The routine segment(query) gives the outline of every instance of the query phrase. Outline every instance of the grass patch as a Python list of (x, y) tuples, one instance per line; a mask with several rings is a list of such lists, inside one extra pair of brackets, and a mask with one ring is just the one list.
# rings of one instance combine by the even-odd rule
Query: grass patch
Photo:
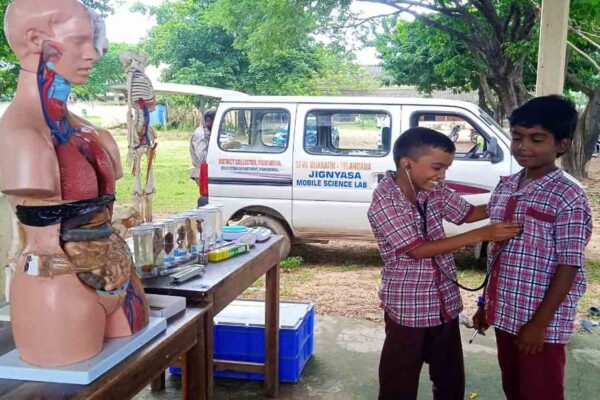
[[(158, 216), (187, 210), (196, 207), (198, 195), (198, 187), (189, 177), (191, 162), (189, 151), (189, 140), (176, 136), (170, 136), (160, 140), (154, 165), (154, 179), (156, 191), (153, 201), (153, 213)], [(115, 138), (120, 150), (124, 172), (124, 177), (117, 182), (116, 196), (120, 205), (128, 205), (132, 204), (133, 177), (131, 171), (126, 162), (127, 154), (127, 141), (125, 135), (116, 135)], [(144, 180), (145, 174), (145, 158), (142, 168)]]
[(358, 264), (345, 261), (341, 266), (337, 267), (337, 269), (345, 272), (350, 271), (355, 271), (363, 268), (367, 268), (369, 266), (362, 264)]
[(599, 283), (600, 285), (600, 261), (588, 261), (586, 270), (587, 274), (588, 282), (593, 283)]
[(600, 261), (588, 261), (586, 266), (587, 278), (587, 288), (586, 292), (580, 300), (578, 304), (578, 312), (586, 317), (600, 322), (600, 317), (593, 317), (589, 315), (587, 311), (589, 307), (600, 305)]
[(290, 270), (302, 268), (306, 266), (307, 264), (303, 257), (299, 256), (293, 256), (283, 259), (280, 263), (280, 267), (285, 270)]

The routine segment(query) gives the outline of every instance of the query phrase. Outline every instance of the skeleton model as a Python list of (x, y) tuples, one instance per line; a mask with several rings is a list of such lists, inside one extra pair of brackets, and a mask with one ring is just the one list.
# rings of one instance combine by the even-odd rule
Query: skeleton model
[[(152, 167), (157, 145), (155, 132), (150, 126), (150, 113), (155, 107), (155, 99), (152, 83), (144, 71), (148, 63), (148, 57), (142, 53), (127, 50), (120, 53), (119, 58), (127, 73), (128, 112), (127, 116), (128, 132), (128, 165), (132, 167), (132, 173), (134, 177), (133, 193), (135, 208), (138, 213), (144, 216), (145, 222), (152, 221), (152, 198), (155, 191)], [(147, 163), (145, 184), (142, 188), (141, 162), (145, 154), (147, 158)]]

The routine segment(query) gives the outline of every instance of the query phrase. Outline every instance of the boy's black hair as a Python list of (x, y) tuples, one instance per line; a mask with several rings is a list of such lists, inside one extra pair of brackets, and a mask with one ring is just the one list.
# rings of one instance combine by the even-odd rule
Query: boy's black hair
[(574, 133), (577, 125), (578, 115), (574, 105), (571, 101), (562, 96), (556, 95), (550, 95), (533, 98), (513, 111), (509, 119), (511, 129), (518, 125), (527, 128), (539, 126), (550, 132), (555, 136), (556, 143), (563, 139), (573, 139)]
[(214, 121), (216, 113), (216, 111), (212, 110), (208, 110), (210, 111), (205, 112), (204, 116), (204, 120), (208, 119), (209, 118), (213, 120)]
[(456, 149), (455, 145), (449, 137), (437, 131), (427, 128), (421, 127), (417, 127), (406, 130), (394, 143), (393, 153), (394, 161), (397, 167), (399, 167), (400, 159), (404, 157), (409, 157), (416, 160), (424, 154), (424, 150), (428, 150), (432, 148), (436, 148), (451, 154), (455, 153)]

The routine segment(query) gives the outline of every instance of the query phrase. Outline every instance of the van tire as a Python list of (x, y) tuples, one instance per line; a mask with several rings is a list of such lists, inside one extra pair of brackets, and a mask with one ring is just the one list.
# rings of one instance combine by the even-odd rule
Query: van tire
[(283, 235), (284, 244), (281, 253), (281, 259), (286, 258), (290, 254), (291, 248), (291, 239), (290, 234), (282, 223), (277, 219), (270, 216), (260, 215), (245, 215), (238, 224), (249, 227), (264, 227), (269, 229), (276, 235)]

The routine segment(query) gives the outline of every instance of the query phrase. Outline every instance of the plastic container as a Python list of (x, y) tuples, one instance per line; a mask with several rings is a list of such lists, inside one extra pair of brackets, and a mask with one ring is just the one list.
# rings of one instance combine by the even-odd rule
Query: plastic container
[[(214, 325), (214, 351), (212, 356), (216, 359), (264, 363), (265, 338), (264, 325), (265, 306), (263, 301), (235, 300), (213, 319)], [(279, 357), (279, 382), (297, 383), (303, 370), (313, 353), (314, 349), (314, 322), (315, 316), (313, 303), (301, 303), (281, 302), (280, 307)], [(256, 380), (264, 380), (263, 374), (228, 371), (216, 371), (213, 376), (217, 377)], [(179, 368), (169, 368), (170, 373), (175, 374), (181, 373)]]
[(165, 253), (164, 258), (164, 268), (167, 269), (173, 267), (175, 264), (175, 241), (177, 229), (177, 223), (174, 219), (166, 218), (155, 221), (163, 226), (164, 249)]
[(134, 260), (136, 271), (142, 279), (154, 277), (158, 275), (158, 271), (155, 266), (153, 242), (154, 238), (154, 228), (151, 226), (145, 226), (137, 226), (131, 229), (133, 236)]
[(225, 241), (230, 241), (239, 239), (242, 235), (247, 233), (251, 230), (248, 227), (244, 226), (226, 226), (222, 228), (222, 239)]
[[(214, 358), (218, 359), (264, 363), (265, 338), (264, 333), (265, 304), (261, 301), (234, 301), (214, 318)], [(279, 363), (279, 378), (281, 382), (297, 383), (303, 369), (314, 352), (314, 306), (310, 303), (280, 303)], [(255, 380), (264, 380), (264, 375), (260, 374), (226, 371), (217, 371), (214, 376), (221, 377)]]

